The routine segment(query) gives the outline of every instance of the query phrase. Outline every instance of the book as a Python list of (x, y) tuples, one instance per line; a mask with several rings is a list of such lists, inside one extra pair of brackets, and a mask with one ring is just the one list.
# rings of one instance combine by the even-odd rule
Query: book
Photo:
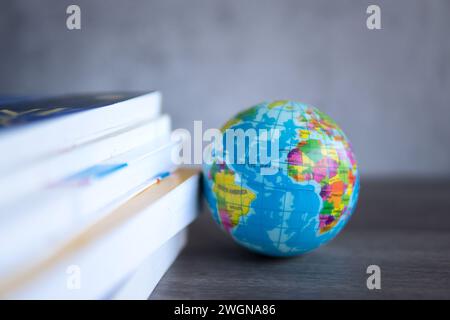
[(122, 128), (144, 123), (159, 116), (161, 108), (161, 96), (158, 91), (148, 93), (115, 93), (76, 95), (72, 95), (60, 97), (39, 97), (35, 99), (31, 97), (16, 97), (12, 96), (0, 97), (0, 151), (9, 152), (8, 157), (0, 157), (0, 169), (19, 166), (38, 158), (63, 150), (69, 149), (107, 135)]
[(0, 275), (7, 273), (34, 256), (47, 252), (56, 243), (94, 222), (144, 189), (172, 172), (176, 167), (171, 160), (172, 149), (180, 142), (174, 142), (170, 141), (156, 141), (95, 165), (76, 174), (69, 176), (52, 186), (13, 203), (0, 209), (4, 214), (0, 215)]
[(185, 228), (165, 243), (142, 262), (136, 270), (121, 283), (118, 288), (103, 297), (104, 299), (125, 300), (147, 300), (161, 279), (175, 260), (187, 243), (188, 236), (188, 232)]
[[(175, 235), (182, 230), (197, 217), (199, 210), (199, 174), (198, 170), (180, 169), (146, 189), (75, 236), (49, 254), (40, 259), (16, 269), (15, 273), (0, 279), (0, 297), (35, 299), (97, 299), (109, 292), (125, 277), (138, 268), (150, 254), (154, 252)], [(80, 276), (80, 286), (71, 287), (74, 273)]]
[(146, 123), (116, 131), (108, 135), (72, 149), (67, 149), (44, 159), (36, 160), (21, 168), (16, 169), (0, 168), (0, 192), (2, 196), (0, 203), (12, 202), (21, 197), (55, 183), (60, 179), (113, 157), (153, 141), (166, 140), (170, 138), (170, 118), (167, 116), (161, 116)]

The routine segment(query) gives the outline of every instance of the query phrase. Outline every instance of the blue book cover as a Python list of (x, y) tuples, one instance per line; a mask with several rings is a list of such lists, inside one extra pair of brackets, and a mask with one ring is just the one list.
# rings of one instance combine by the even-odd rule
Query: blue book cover
[(95, 94), (73, 95), (54, 97), (9, 96), (0, 96), (0, 131), (10, 128), (21, 126), (71, 114), (90, 110), (107, 106), (142, 95), (142, 93), (115, 93), (111, 94)]

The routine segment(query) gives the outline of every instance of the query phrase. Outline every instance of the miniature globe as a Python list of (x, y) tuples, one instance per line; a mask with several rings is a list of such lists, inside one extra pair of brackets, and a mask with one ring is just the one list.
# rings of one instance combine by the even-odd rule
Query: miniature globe
[(219, 143), (210, 143), (203, 168), (204, 194), (214, 219), (236, 242), (253, 251), (270, 256), (292, 256), (308, 252), (328, 242), (340, 232), (351, 216), (357, 202), (359, 191), (359, 175), (354, 155), (349, 141), (338, 125), (328, 116), (312, 106), (291, 101), (277, 101), (270, 103), (261, 103), (240, 113), (225, 124), (221, 130), (222, 135)]

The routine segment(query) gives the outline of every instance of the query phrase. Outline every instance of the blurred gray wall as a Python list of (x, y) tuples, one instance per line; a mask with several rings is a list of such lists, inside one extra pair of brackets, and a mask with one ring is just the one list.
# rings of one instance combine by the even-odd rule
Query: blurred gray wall
[[(0, 93), (64, 93), (86, 91), (160, 89), (164, 95), (164, 110), (173, 116), (174, 126), (192, 128), (192, 120), (204, 120), (205, 127), (217, 127), (241, 109), (264, 100), (290, 98), (315, 105), (335, 118), (352, 141), (363, 175), (450, 175), (450, 0), (365, 1), (236, 0), (82, 1), (5, 1), (0, 2)], [(66, 30), (66, 7), (72, 3), (80, 5), (82, 12), (82, 28), (79, 32)], [(366, 9), (369, 4), (379, 4), (382, 11), (382, 30), (371, 31), (366, 28)]]

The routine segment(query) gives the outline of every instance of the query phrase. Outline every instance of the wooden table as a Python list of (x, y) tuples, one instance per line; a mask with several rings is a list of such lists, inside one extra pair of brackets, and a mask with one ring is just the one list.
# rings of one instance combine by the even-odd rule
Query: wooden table
[[(278, 259), (262, 257), (242, 249), (217, 227), (208, 213), (204, 213), (191, 227), (189, 244), (155, 289), (149, 299), (359, 299), (450, 299), (450, 181), (416, 180), (363, 180), (359, 203), (354, 215), (342, 233), (327, 245), (311, 253), (296, 258)], [(366, 284), (367, 279), (366, 268), (373, 263), (381, 268), (381, 290), (368, 290)]]

